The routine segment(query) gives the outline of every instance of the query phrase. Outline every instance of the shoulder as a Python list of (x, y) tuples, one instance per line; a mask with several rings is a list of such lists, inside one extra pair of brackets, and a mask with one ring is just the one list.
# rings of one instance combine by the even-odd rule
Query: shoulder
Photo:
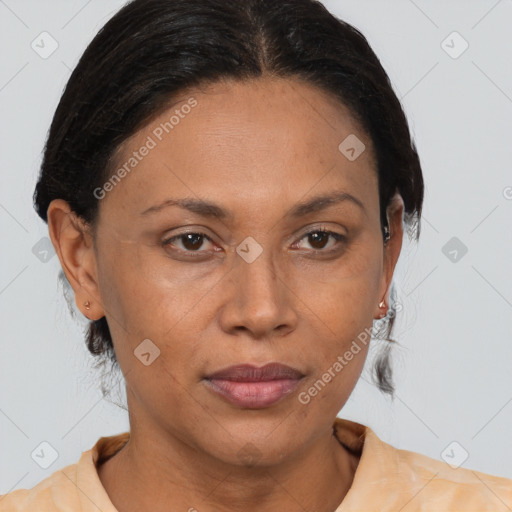
[(410, 487), (421, 493), (423, 500), (428, 503), (441, 503), (445, 506), (452, 506), (452, 510), (507, 511), (512, 507), (512, 480), (507, 478), (493, 475), (467, 468), (460, 467), (408, 450), (395, 449), (399, 474)]
[(372, 445), (377, 455), (383, 457), (382, 462), (388, 469), (382, 466), (381, 471), (387, 480), (387, 491), (393, 491), (393, 502), (407, 510), (438, 511), (467, 511), (472, 510), (497, 512), (502, 511), (509, 511), (512, 506), (512, 479), (505, 478), (462, 467), (412, 451), (396, 448), (378, 439), (374, 433), (368, 436), (374, 436)]
[(116, 512), (98, 476), (97, 467), (124, 446), (129, 441), (129, 431), (115, 436), (101, 437), (92, 448), (82, 453), (78, 462), (56, 471), (33, 487), (29, 489), (19, 489), (0, 496), (0, 512), (68, 512), (72, 510), (79, 510), (83, 512)]
[[(70, 510), (69, 506), (76, 503), (76, 487), (74, 483), (77, 479), (78, 464), (72, 464), (55, 472), (30, 489), (19, 489), (0, 496), (0, 512), (22, 512), (35, 511), (42, 512)], [(59, 497), (57, 501), (55, 497)]]
[(449, 464), (443, 460), (438, 460), (417, 452), (397, 448), (379, 438), (371, 428), (348, 420), (337, 418), (335, 425), (335, 434), (344, 446), (359, 457), (359, 462), (355, 472), (353, 483), (337, 512), (352, 512), (364, 510), (378, 510), (384, 512), (401, 510), (405, 512), (419, 511), (426, 512), (465, 512), (469, 511), (492, 512), (510, 511), (512, 506), (512, 480)]

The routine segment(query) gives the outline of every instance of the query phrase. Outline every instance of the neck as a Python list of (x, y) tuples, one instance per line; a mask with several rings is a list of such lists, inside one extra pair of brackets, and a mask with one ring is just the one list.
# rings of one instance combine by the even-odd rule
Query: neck
[(115, 507), (120, 512), (147, 510), (154, 512), (177, 510), (208, 512), (218, 511), (227, 512), (242, 510), (264, 512), (279, 509), (291, 512), (309, 510), (334, 511), (343, 500), (351, 485), (358, 462), (358, 458), (350, 454), (333, 435), (331, 428), (309, 445), (298, 450), (291, 456), (274, 465), (232, 465), (201, 451), (167, 432), (147, 434), (148, 430), (136, 422), (130, 428), (130, 439), (124, 448), (98, 468), (99, 477)]

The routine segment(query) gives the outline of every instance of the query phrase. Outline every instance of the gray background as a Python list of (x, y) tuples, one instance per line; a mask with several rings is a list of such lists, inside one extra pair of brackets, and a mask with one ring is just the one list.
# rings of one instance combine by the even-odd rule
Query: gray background
[[(451, 456), (466, 468), (512, 478), (512, 227), (512, 141), (511, 1), (330, 0), (323, 2), (332, 12), (362, 30), (382, 62), (406, 110), (423, 165), (426, 192), (422, 233), (419, 244), (405, 240), (394, 281), (402, 307), (393, 336), (402, 344), (393, 354), (397, 392), (394, 403), (382, 395), (370, 381), (371, 350), (363, 376), (340, 415), (369, 425), (384, 440), (400, 448), (420, 452), (439, 460)], [(0, 162), (2, 186), (0, 190), (1, 265), (0, 288), (1, 335), (0, 352), (0, 493), (30, 487), (57, 470), (78, 460), (80, 453), (92, 447), (99, 437), (128, 430), (127, 412), (103, 398), (98, 388), (99, 377), (82, 341), (85, 322), (72, 319), (57, 283), (59, 259), (45, 249), (46, 226), (36, 215), (30, 203), (48, 127), (69, 74), (89, 41), (123, 3), (119, 0), (59, 1), (0, 0), (0, 33), (2, 53), (0, 71), (1, 145)], [(49, 467), (43, 470), (30, 456), (46, 440), (59, 455)], [(58, 42), (58, 49), (44, 59), (30, 46), (40, 41), (45, 30)], [(49, 38), (44, 51), (51, 49)]]

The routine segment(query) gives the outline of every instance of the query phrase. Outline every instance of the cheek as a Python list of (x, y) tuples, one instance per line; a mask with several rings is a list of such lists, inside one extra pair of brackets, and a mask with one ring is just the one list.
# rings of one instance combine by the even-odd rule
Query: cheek
[(194, 279), (190, 276), (186, 265), (172, 265), (161, 255), (157, 254), (158, 248), (148, 248), (137, 243), (122, 242), (104, 252), (99, 269), (100, 289), (105, 310), (125, 327), (130, 336), (137, 339), (151, 338), (160, 339), (170, 332), (179, 322), (184, 320), (197, 309), (201, 299), (205, 292), (205, 283)]
[(302, 357), (308, 357), (315, 362), (315, 371), (306, 384), (303, 396), (303, 404), (309, 403), (311, 410), (303, 414), (310, 414), (313, 409), (316, 414), (324, 414), (324, 411), (339, 411), (352, 391), (358, 380), (364, 365), (371, 339), (373, 320), (382, 268), (379, 258), (381, 254), (377, 246), (373, 252), (367, 248), (360, 253), (354, 252), (349, 263), (347, 258), (342, 264), (353, 269), (342, 277), (334, 269), (327, 278), (323, 270), (310, 269), (307, 282), (297, 281), (298, 288), (297, 293), (304, 305), (302, 314), (307, 317), (307, 323), (313, 328), (309, 338), (314, 341), (309, 347), (305, 345)]
[(372, 314), (374, 307), (372, 299), (372, 287), (362, 279), (349, 282), (332, 285), (308, 305), (313, 308), (314, 314), (309, 313), (309, 320), (312, 330), (308, 343), (304, 348), (301, 357), (312, 362), (312, 372), (306, 380), (297, 398), (302, 407), (300, 409), (300, 417), (304, 419), (309, 416), (315, 416), (327, 418), (341, 410), (356, 385), (364, 366), (371, 339), (373, 321)]
[[(212, 348), (201, 341), (213, 323), (216, 306), (212, 300), (208, 300), (208, 294), (214, 291), (220, 276), (215, 272), (207, 279), (198, 280), (190, 276), (184, 265), (182, 270), (135, 244), (123, 244), (105, 254), (99, 269), (102, 296), (117, 358), (125, 374), (134, 368), (131, 380), (134, 388), (151, 402), (150, 396), (154, 396), (156, 401), (164, 401), (177, 407), (181, 399), (185, 400), (188, 396), (181, 396), (181, 391), (192, 385), (197, 377), (196, 369), (212, 356)], [(146, 367), (136, 354), (147, 353), (146, 345), (149, 349), (151, 364)], [(211, 338), (218, 338), (218, 333), (213, 332)], [(153, 361), (154, 354), (159, 354)]]
[[(316, 362), (317, 379), (322, 374), (329, 371), (336, 374), (336, 381), (344, 381), (348, 383), (358, 376), (363, 366), (371, 337), (373, 321), (372, 313), (375, 307), (373, 300), (373, 288), (364, 279), (358, 280), (353, 279), (350, 283), (335, 283), (320, 293), (311, 295), (306, 307), (311, 310), (308, 317), (314, 334), (310, 337), (316, 341), (308, 350), (309, 354)], [(339, 363), (341, 359), (341, 368)]]
[[(122, 340), (122, 346), (116, 348), (116, 353), (126, 350), (128, 358), (143, 340), (150, 339), (161, 349), (162, 359), (169, 371), (186, 374), (187, 361), (195, 361), (196, 368), (213, 350), (200, 341), (208, 337), (214, 339), (220, 335), (215, 330), (215, 318), (220, 308), (237, 293), (232, 287), (226, 296), (230, 270), (212, 266), (197, 280), (198, 268), (206, 269), (206, 265), (171, 262), (157, 252), (162, 249), (147, 247), (125, 241), (103, 251), (98, 268), (103, 302), (110, 322), (112, 335), (115, 340)], [(299, 349), (305, 359), (314, 362), (313, 367), (320, 373), (329, 368), (367, 326), (371, 326), (381, 268), (380, 262), (381, 252), (377, 246), (371, 247), (363, 240), (357, 244), (352, 244), (345, 254), (337, 260), (329, 262), (306, 262), (302, 265), (290, 264), (286, 272), (287, 285), (292, 291), (289, 307), (295, 308), (299, 318), (297, 337), (303, 341)], [(364, 363), (362, 351), (349, 368), (355, 370)]]
[(295, 293), (307, 307), (312, 322), (316, 323), (324, 338), (334, 340), (336, 349), (340, 349), (355, 336), (372, 324), (373, 316), (377, 302), (380, 281), (382, 276), (382, 252), (375, 244), (369, 245), (358, 244), (353, 246), (338, 260), (327, 265), (317, 264), (309, 266), (306, 277), (297, 276)]

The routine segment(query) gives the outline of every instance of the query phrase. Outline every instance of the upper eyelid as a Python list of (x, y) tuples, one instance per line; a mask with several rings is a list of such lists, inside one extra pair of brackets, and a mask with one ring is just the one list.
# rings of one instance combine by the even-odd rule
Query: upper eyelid
[[(341, 237), (346, 238), (346, 235), (338, 232), (332, 229), (330, 229), (324, 226), (319, 226), (317, 227), (307, 228), (307, 230), (297, 237), (297, 241), (301, 240), (308, 235), (318, 232), (324, 232), (332, 236), (336, 235)], [(190, 234), (200, 235), (208, 239), (210, 242), (215, 243), (211, 236), (198, 229), (184, 232), (168, 237), (164, 237), (162, 243), (166, 245), (173, 241), (178, 239), (183, 236)], [(203, 251), (186, 251), (184, 252), (196, 253), (205, 252)], [(318, 251), (323, 252), (320, 248)]]
[[(164, 235), (163, 240), (167, 240), (188, 234), (199, 234), (203, 235), (207, 237), (211, 240), (213, 240), (212, 236), (208, 235), (205, 231), (209, 229), (201, 227), (197, 227), (168, 237)], [(320, 223), (320, 225), (304, 228), (305, 230), (300, 237), (302, 237), (313, 232), (322, 231), (326, 231), (341, 235), (346, 236), (345, 234), (341, 233), (337, 233), (335, 229), (328, 227), (324, 225), (326, 223)], [(299, 236), (294, 234), (293, 236)], [(299, 234), (301, 231), (299, 229)]]

